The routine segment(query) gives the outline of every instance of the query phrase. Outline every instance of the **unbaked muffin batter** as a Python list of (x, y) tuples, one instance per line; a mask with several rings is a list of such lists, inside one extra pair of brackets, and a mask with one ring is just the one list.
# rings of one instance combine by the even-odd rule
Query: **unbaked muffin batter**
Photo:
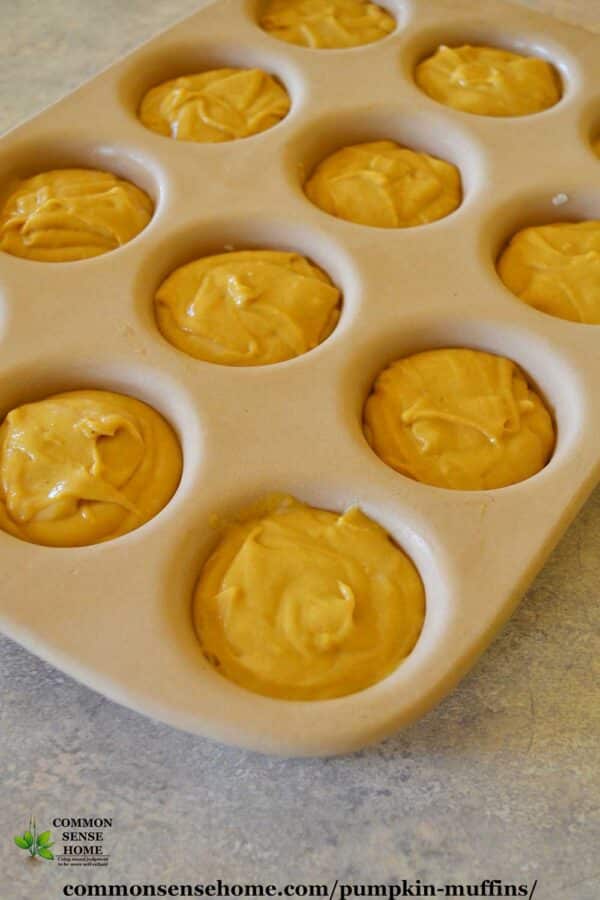
[(225, 142), (254, 135), (276, 125), (290, 110), (289, 96), (283, 86), (270, 75), (259, 69), (222, 68), (169, 80), (151, 89), (142, 100), (138, 117), (146, 127), (159, 134), (183, 141), (208, 142)]
[(513, 293), (526, 303), (545, 313), (568, 320), (590, 324), (600, 324), (600, 221), (591, 220), (579, 222), (562, 222), (523, 229), (515, 234), (498, 260), (497, 268), (502, 281)]
[(316, 49), (343, 49), (371, 43), (384, 37), (395, 29), (395, 20), (385, 9), (367, 0), (268, 0), (264, 13), (260, 20), (261, 27), (275, 37), (286, 42)]
[(416, 68), (415, 79), (420, 88), (436, 101), (465, 112), (489, 116), (519, 116), (539, 112), (556, 104), (561, 96), (561, 86), (559, 76), (551, 64), (540, 58), (525, 56), (498, 48), (483, 46), (470, 46), (450, 47), (441, 45), (433, 55), (422, 62)]
[(382, 528), (354, 507), (342, 515), (304, 505), (291, 498), (279, 497), (265, 501), (262, 510), (255, 511), (226, 529), (217, 547), (203, 567), (194, 595), (194, 621), (205, 656), (223, 675), (248, 690), (272, 697), (294, 700), (318, 700), (350, 694), (368, 687), (391, 673), (412, 650), (421, 631), (425, 612), (424, 588), (416, 568)]
[(476, 350), (451, 348), (423, 352), (395, 361), (378, 376), (364, 410), (364, 434), (379, 457), (391, 467), (415, 480), (445, 488), (468, 490), (500, 488), (528, 478), (544, 467), (552, 454), (555, 442), (553, 421), (544, 403), (517, 365), (509, 359)]
[(182, 460), (179, 444), (170, 426), (154, 409), (131, 397), (106, 391), (80, 390), (60, 394), (12, 409), (0, 427), (0, 528), (30, 543), (64, 547), (87, 545), (111, 539), (137, 528), (157, 513), (171, 498), (180, 479)]
[(340, 292), (325, 273), (307, 259), (295, 253), (269, 250), (231, 252), (202, 258), (175, 270), (160, 287), (155, 298), (155, 310), (158, 326), (167, 340), (191, 356), (214, 363), (238, 366), (262, 365), (279, 362), (300, 355), (315, 347), (331, 333), (339, 317)]
[(319, 164), (305, 185), (305, 192), (313, 203), (333, 216), (363, 225), (390, 228), (408, 227), (429, 223), (447, 215), (459, 206), (462, 198), (461, 178), (458, 169), (454, 165), (425, 153), (417, 152), (389, 140), (384, 140), (345, 147), (329, 156)]
[(80, 260), (102, 254), (119, 247), (134, 238), (150, 221), (153, 211), (153, 203), (149, 196), (136, 186), (108, 172), (90, 169), (60, 169), (42, 173), (22, 181), (4, 203), (0, 212), (0, 249), (13, 255), (39, 261), (58, 262)]

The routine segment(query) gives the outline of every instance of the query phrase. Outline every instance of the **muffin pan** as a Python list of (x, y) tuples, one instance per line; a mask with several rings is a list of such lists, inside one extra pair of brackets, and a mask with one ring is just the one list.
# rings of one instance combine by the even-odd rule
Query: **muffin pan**
[[(177, 430), (184, 454), (183, 478), (171, 502), (148, 524), (116, 540), (83, 548), (59, 549), (31, 545), (0, 532), (1, 581), (0, 624), (6, 635), (112, 699), (178, 727), (257, 750), (292, 756), (346, 752), (385, 736), (424, 713), (457, 683), (498, 630), (599, 477), (600, 363), (597, 328), (542, 315), (514, 298), (497, 277), (494, 260), (511, 233), (528, 224), (600, 216), (600, 164), (590, 147), (600, 128), (600, 38), (509, 4), (458, 0), (384, 2), (397, 18), (397, 30), (379, 42), (350, 50), (315, 51), (279, 42), (257, 27), (258, 3), (219, 0), (141, 48), (0, 141), (0, 192), (5, 196), (15, 178), (62, 166), (106, 168), (148, 190), (155, 202), (154, 218), (141, 234), (117, 251), (82, 262), (43, 264), (0, 254), (0, 411), (59, 391), (88, 387), (126, 392), (156, 407)], [(202, 564), (219, 537), (218, 523), (273, 490), (291, 493), (304, 502), (338, 511), (354, 504), (385, 527), (416, 563), (425, 584), (428, 606), (423, 632), (413, 652), (390, 677), (361, 693), (323, 702), (283, 702), (248, 693), (218, 675), (203, 657), (191, 624), (191, 596)], [(448, 491), (413, 482), (387, 467), (368, 446), (361, 427), (362, 407), (377, 372), (398, 356), (443, 345), (480, 348), (515, 359), (541, 391), (555, 416), (559, 439), (551, 461), (538, 475), (511, 487), (485, 492)], [(260, 247), (297, 250), (323, 268), (344, 292), (340, 322), (324, 343), (302, 356), (273, 366), (234, 368), (193, 360), (166, 342), (153, 321), (153, 294), (172, 269), (203, 254)], [(344, 144), (387, 137), (454, 162), (462, 173), (464, 200), (456, 212), (432, 224), (408, 229), (371, 229), (333, 218), (312, 205), (302, 192), (302, 180), (321, 159)], [(136, 107), (147, 88), (167, 78), (220, 65), (258, 66), (278, 76), (292, 97), (292, 110), (280, 124), (252, 138), (213, 145), (178, 142), (148, 132), (136, 118)], [(563, 98), (543, 113), (508, 120), (458, 113), (427, 98), (412, 81), (414, 65), (441, 42), (485, 42), (547, 57), (562, 74)]]

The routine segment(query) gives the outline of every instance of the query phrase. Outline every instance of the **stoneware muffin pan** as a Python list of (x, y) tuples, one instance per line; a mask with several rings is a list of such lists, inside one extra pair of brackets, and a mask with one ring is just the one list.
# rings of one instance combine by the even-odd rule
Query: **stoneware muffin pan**
[[(156, 407), (177, 430), (184, 454), (183, 478), (171, 502), (148, 524), (118, 539), (83, 548), (59, 549), (27, 544), (0, 531), (1, 572), (0, 625), (6, 634), (65, 672), (120, 703), (181, 728), (259, 751), (290, 755), (324, 755), (349, 751), (381, 738), (425, 713), (455, 685), (494, 636), (598, 479), (600, 460), (600, 330), (544, 315), (513, 297), (496, 276), (495, 258), (507, 239), (522, 226), (600, 216), (600, 164), (589, 144), (600, 130), (600, 38), (515, 6), (488, 0), (380, 0), (397, 18), (397, 30), (377, 43), (349, 50), (317, 51), (282, 43), (260, 30), (258, 3), (218, 0), (139, 49), (51, 108), (6, 135), (0, 143), (1, 189), (4, 197), (15, 179), (58, 167), (96, 167), (124, 176), (151, 194), (156, 210), (148, 228), (123, 248), (84, 262), (47, 264), (0, 254), (0, 411), (65, 390), (87, 387), (125, 392)], [(217, 524), (273, 490), (293, 494), (303, 502), (341, 512), (353, 503), (386, 528), (418, 566), (428, 600), (424, 629), (413, 652), (390, 677), (360, 693), (322, 702), (287, 702), (254, 695), (225, 680), (205, 661), (192, 627), (190, 599), (200, 568), (219, 536)], [(470, 346), (511, 357), (542, 392), (555, 417), (558, 436), (553, 458), (538, 475), (508, 488), (478, 492), (449, 491), (410, 481), (387, 466), (370, 449), (361, 430), (362, 407), (376, 374), (391, 360), (412, 352), (442, 346)], [(282, 364), (252, 368), (222, 367), (190, 358), (166, 342), (155, 325), (152, 300), (159, 283), (176, 267), (206, 253), (266, 247), (299, 251), (321, 266), (344, 292), (341, 319), (331, 336), (313, 351)], [(312, 205), (302, 191), (303, 180), (320, 160), (343, 145), (386, 137), (456, 163), (462, 175), (464, 199), (457, 211), (436, 223), (409, 229), (374, 229), (335, 219)], [(292, 110), (280, 124), (254, 137), (222, 144), (179, 143), (146, 130), (135, 116), (145, 90), (170, 77), (222, 66), (257, 66), (277, 76), (291, 94)], [(496, 120), (457, 112), (428, 99), (413, 82), (414, 65), (440, 43), (488, 43), (552, 60), (563, 80), (563, 99), (545, 113)]]

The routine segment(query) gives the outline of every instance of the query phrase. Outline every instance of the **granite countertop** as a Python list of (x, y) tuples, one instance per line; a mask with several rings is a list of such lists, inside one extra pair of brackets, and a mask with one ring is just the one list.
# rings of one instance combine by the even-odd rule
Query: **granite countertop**
[[(439, 882), (478, 882), (487, 877), (518, 883), (539, 878), (538, 900), (595, 900), (600, 894), (600, 864), (596, 858), (600, 836), (598, 666), (600, 535), (600, 489), (595, 492), (553, 554), (503, 633), (457, 690), (423, 720), (384, 743), (351, 756), (322, 760), (278, 760), (224, 747), (169, 728), (112, 704), (0, 636), (0, 768), (1, 772), (0, 847), (2, 900), (60, 897), (67, 882), (206, 882), (219, 877), (230, 882), (386, 882), (405, 878)], [(61, 96), (133, 46), (197, 7), (197, 0), (11, 0), (3, 0), (0, 36), (0, 128), (7, 128)], [(109, 869), (66, 869), (36, 861), (25, 864), (11, 837), (26, 826), (30, 811), (46, 826), (54, 817), (106, 816), (114, 819), (105, 847), (110, 856)], [(527, 3), (600, 30), (597, 2), (531, 1)]]

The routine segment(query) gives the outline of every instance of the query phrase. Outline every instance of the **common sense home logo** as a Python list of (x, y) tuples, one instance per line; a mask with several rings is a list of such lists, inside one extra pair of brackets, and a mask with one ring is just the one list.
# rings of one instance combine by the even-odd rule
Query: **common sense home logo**
[(56, 840), (60, 845), (52, 850), (54, 843), (50, 829), (39, 834), (35, 817), (31, 817), (28, 828), (22, 834), (14, 837), (14, 843), (22, 850), (26, 851), (31, 858), (36, 857), (46, 860), (55, 860), (59, 866), (106, 866), (110, 860), (105, 848), (105, 831), (112, 829), (112, 819), (96, 817), (84, 818), (54, 818), (51, 822), (52, 828), (57, 830)]
[(22, 834), (14, 837), (15, 844), (22, 850), (26, 851), (32, 858), (37, 857), (46, 860), (54, 860), (54, 855), (51, 849), (53, 845), (51, 830), (48, 830), (38, 833), (37, 824), (35, 817), (30, 817), (28, 828)]

